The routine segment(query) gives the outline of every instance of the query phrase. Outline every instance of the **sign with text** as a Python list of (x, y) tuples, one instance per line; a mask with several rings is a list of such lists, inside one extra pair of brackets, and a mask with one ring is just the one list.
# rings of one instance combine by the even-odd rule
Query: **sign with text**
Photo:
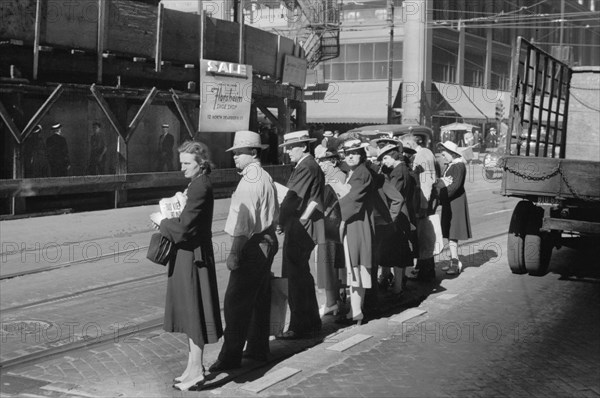
[(304, 59), (296, 57), (286, 54), (284, 60), (282, 79), (282, 83), (289, 83), (290, 85), (302, 88), (305, 86), (307, 73), (307, 61)]
[(201, 102), (199, 116), (199, 132), (231, 132), (249, 129), (249, 125), (252, 90), (252, 66), (227, 62), (210, 60), (203, 60), (201, 66)]

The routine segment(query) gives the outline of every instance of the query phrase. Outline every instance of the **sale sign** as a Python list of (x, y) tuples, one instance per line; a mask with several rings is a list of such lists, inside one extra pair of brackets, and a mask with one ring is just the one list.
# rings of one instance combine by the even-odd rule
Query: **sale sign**
[(199, 132), (231, 132), (249, 129), (252, 89), (252, 66), (220, 61), (208, 60), (203, 60), (201, 66), (201, 100), (199, 116)]

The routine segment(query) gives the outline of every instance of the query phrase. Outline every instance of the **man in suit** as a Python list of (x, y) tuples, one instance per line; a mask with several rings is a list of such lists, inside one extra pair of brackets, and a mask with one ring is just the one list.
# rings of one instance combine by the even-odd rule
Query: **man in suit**
[(288, 278), (288, 296), (291, 316), (288, 330), (275, 337), (285, 340), (299, 339), (309, 337), (319, 332), (322, 326), (316, 296), (314, 279), (310, 271), (309, 261), (313, 250), (316, 244), (324, 244), (326, 240), (323, 214), (324, 210), (323, 204), (325, 184), (323, 172), (309, 151), (309, 143), (317, 140), (310, 137), (308, 131), (304, 130), (290, 133), (284, 135), (284, 143), (280, 145), (290, 157), (291, 162), (296, 164), (287, 184), (288, 191), (281, 204), (278, 231), (285, 231), (285, 236), (283, 245), (282, 276)]
[(46, 140), (46, 146), (47, 156), (50, 168), (50, 176), (54, 177), (67, 176), (71, 166), (69, 157), (67, 141), (62, 135), (62, 126), (60, 123), (53, 125), (51, 129), (52, 133)]
[(169, 124), (162, 124), (162, 132), (159, 138), (158, 149), (158, 159), (159, 157), (158, 171), (173, 171), (173, 155), (174, 139), (173, 135), (169, 133)]

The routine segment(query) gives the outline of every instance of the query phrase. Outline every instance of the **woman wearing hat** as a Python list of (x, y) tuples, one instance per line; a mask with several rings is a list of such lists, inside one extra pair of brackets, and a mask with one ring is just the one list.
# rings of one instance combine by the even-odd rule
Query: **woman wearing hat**
[(447, 141), (439, 144), (439, 148), (443, 156), (448, 162), (442, 178), (438, 179), (436, 184), (439, 194), (442, 207), (441, 222), (443, 237), (448, 240), (451, 256), (451, 263), (449, 267), (441, 268), (449, 275), (455, 275), (460, 273), (462, 269), (462, 264), (458, 258), (458, 241), (471, 238), (471, 230), (466, 192), (464, 186), (466, 175), (466, 165), (459, 151), (457, 144), (451, 141)]
[[(383, 188), (386, 195), (391, 217), (393, 221), (393, 232), (387, 234), (381, 243), (381, 248), (377, 250), (380, 255), (378, 265), (382, 266), (382, 277), (379, 281), (386, 281), (391, 286), (393, 294), (398, 295), (402, 293), (404, 282), (404, 268), (412, 266), (412, 254), (409, 243), (409, 238), (411, 230), (411, 222), (414, 222), (410, 215), (412, 208), (412, 200), (414, 193), (414, 181), (411, 177), (407, 166), (404, 162), (401, 143), (397, 142), (393, 144), (389, 144), (379, 150), (378, 158), (386, 172), (386, 181)], [(392, 278), (391, 267), (394, 267), (395, 278)]]
[(374, 221), (372, 214), (372, 204), (374, 192), (372, 175), (365, 164), (366, 158), (365, 145), (358, 139), (351, 139), (342, 144), (345, 155), (345, 162), (350, 168), (346, 183), (350, 185), (350, 190), (346, 195), (339, 199), (342, 221), (340, 228), (340, 233), (344, 248), (347, 277), (347, 283), (350, 289), (351, 309), (346, 316), (339, 322), (348, 324), (361, 323), (364, 317), (363, 312), (363, 306), (366, 289), (372, 288), (371, 277), (373, 262)]
[[(339, 227), (341, 220), (341, 213), (338, 201), (338, 196), (342, 196), (341, 190), (347, 175), (338, 167), (340, 162), (338, 153), (329, 151), (322, 147), (316, 147), (315, 152), (315, 157), (325, 176), (324, 207), (325, 233), (326, 243), (318, 246), (317, 257), (317, 287), (325, 290), (326, 301), (319, 309), (320, 316), (331, 314), (336, 315), (339, 310), (339, 295), (341, 271), (345, 268), (343, 246), (340, 240)], [(342, 278), (345, 280), (345, 273)]]

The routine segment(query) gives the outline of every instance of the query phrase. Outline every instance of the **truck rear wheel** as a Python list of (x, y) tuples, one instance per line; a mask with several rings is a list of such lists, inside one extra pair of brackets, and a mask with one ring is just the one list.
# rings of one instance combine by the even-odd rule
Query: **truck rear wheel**
[(544, 275), (547, 272), (551, 257), (553, 246), (550, 233), (545, 232), (541, 232), (538, 234), (530, 234), (526, 235), (524, 240), (525, 248), (525, 267), (529, 275), (540, 276)]
[(524, 240), (527, 232), (528, 220), (528, 214), (532, 211), (535, 206), (529, 201), (523, 200), (516, 205), (512, 215), (508, 233), (507, 242), (508, 264), (513, 274), (523, 274), (527, 272), (525, 265), (525, 244)]

